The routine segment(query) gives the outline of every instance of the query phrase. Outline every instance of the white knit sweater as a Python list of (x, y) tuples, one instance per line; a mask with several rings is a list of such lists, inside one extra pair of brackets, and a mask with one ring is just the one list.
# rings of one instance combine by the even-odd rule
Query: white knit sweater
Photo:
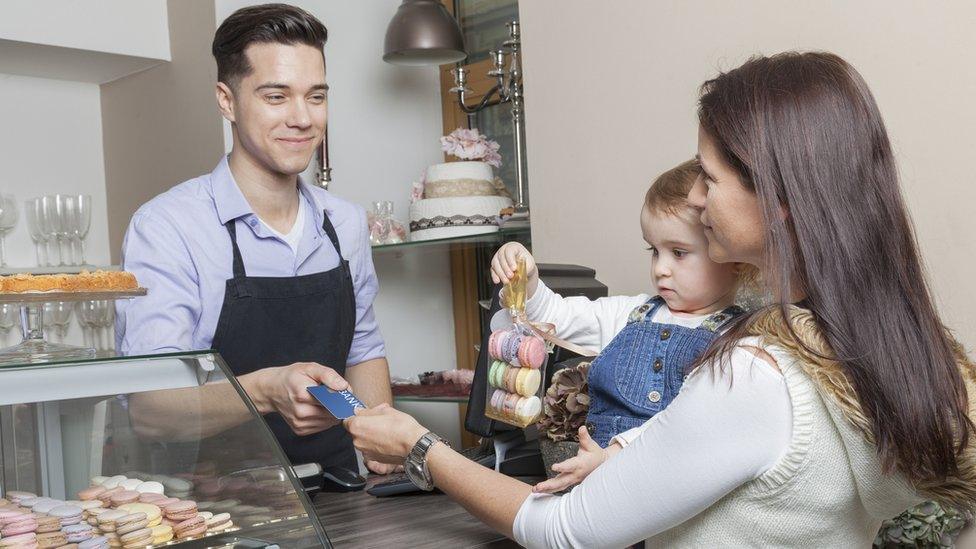
[(776, 465), (758, 478), (739, 487), (698, 515), (648, 540), (647, 547), (870, 547), (882, 521), (898, 514), (922, 500), (902, 477), (882, 475), (877, 452), (849, 422), (831, 400), (824, 399), (793, 356), (773, 346), (766, 347), (757, 340), (741, 342), (762, 347), (775, 358), (786, 380), (792, 404), (793, 430), (789, 450)]

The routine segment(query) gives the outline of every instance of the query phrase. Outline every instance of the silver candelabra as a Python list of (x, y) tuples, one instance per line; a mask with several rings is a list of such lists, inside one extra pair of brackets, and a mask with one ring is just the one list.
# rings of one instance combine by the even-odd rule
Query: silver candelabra
[[(520, 55), (520, 28), (518, 20), (506, 24), (509, 29), (510, 38), (503, 42), (501, 48), (489, 52), (492, 62), (492, 68), (486, 75), (496, 78), (496, 83), (478, 103), (469, 106), (466, 102), (466, 96), (472, 92), (466, 87), (468, 70), (460, 65), (453, 70), (455, 86), (449, 92), (456, 93), (459, 106), (464, 113), (471, 115), (489, 107), (505, 103), (511, 103), (514, 131), (516, 167), (516, 213), (526, 214), (528, 209), (524, 201), (524, 174), (525, 162), (523, 145), (524, 141), (524, 112), (522, 74)], [(506, 57), (510, 59), (509, 66), (505, 69)]]

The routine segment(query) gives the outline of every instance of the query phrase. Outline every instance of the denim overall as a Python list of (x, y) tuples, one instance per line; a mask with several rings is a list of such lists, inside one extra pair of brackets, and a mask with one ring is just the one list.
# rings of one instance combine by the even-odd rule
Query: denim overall
[(632, 312), (625, 327), (591, 363), (588, 376), (590, 403), (587, 419), (587, 425), (593, 439), (605, 448), (613, 436), (640, 425), (666, 407), (677, 395), (686, 375), (686, 368), (692, 365), (720, 333), (723, 326), (745, 311), (734, 305), (710, 316), (697, 328), (690, 328), (679, 325), (656, 323), (651, 320), (659, 308), (666, 305), (662, 297), (654, 296)]

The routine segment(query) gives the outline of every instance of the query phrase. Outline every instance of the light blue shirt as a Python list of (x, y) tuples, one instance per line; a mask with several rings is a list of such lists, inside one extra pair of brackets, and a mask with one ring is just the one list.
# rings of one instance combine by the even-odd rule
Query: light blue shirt
[(347, 366), (385, 356), (385, 347), (373, 310), (378, 283), (373, 265), (365, 211), (360, 207), (304, 182), (299, 184), (301, 207), (308, 208), (303, 233), (296, 254), (288, 244), (262, 224), (235, 182), (225, 156), (212, 173), (187, 181), (156, 197), (141, 207), (132, 218), (123, 243), (123, 268), (135, 274), (141, 286), (148, 288), (148, 296), (116, 302), (116, 340), (118, 352), (127, 355), (210, 349), (224, 299), (225, 282), (233, 276), (232, 244), (224, 223), (236, 219), (238, 245), (249, 277), (291, 277), (331, 270), (339, 265), (339, 256), (322, 227), (324, 208), (335, 228), (344, 257), (349, 260), (356, 300), (356, 323)]

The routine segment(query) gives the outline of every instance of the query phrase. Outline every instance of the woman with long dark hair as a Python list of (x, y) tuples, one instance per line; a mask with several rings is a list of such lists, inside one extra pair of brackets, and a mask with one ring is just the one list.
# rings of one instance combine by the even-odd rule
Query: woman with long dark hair
[(698, 156), (705, 174), (688, 198), (701, 212), (713, 261), (747, 263), (758, 267), (773, 304), (742, 319), (711, 347), (672, 405), (645, 424), (632, 442), (565, 496), (531, 495), (531, 487), (472, 463), (429, 436), (413, 418), (387, 407), (364, 411), (346, 423), (358, 448), (396, 464), (406, 457), (439, 487), (484, 521), (529, 547), (621, 547), (646, 538), (650, 546), (870, 546), (882, 521), (927, 498), (971, 508), (976, 501), (976, 458), (969, 410), (976, 397), (976, 370), (938, 317), (923, 273), (914, 235), (901, 194), (890, 143), (876, 103), (860, 75), (840, 57), (825, 53), (787, 53), (753, 60), (702, 85)]

